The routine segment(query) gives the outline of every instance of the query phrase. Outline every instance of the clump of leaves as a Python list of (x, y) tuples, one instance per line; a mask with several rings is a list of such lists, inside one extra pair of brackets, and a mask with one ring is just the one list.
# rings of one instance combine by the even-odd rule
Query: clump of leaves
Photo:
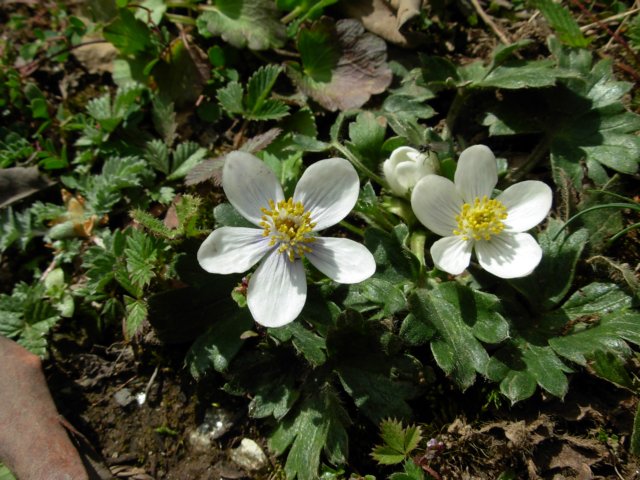
[(380, 427), (380, 434), (383, 444), (375, 446), (371, 455), (378, 463), (385, 465), (391, 465), (400, 463), (409, 459), (422, 440), (422, 432), (420, 427), (415, 425), (404, 427), (400, 421), (393, 419), (388, 419), (381, 422)]

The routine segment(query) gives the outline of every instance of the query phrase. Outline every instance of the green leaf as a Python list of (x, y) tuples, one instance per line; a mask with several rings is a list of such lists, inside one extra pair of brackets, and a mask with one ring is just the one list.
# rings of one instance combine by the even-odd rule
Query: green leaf
[(16, 479), (12, 474), (11, 472), (4, 464), (0, 463), (0, 480), (16, 480)]
[(119, 9), (117, 17), (103, 28), (103, 32), (104, 38), (115, 46), (119, 50), (122, 55), (137, 55), (152, 47), (151, 36), (151, 32), (145, 23), (135, 18), (133, 14), (127, 9)]
[(285, 472), (288, 479), (309, 480), (314, 480), (318, 478), (318, 471), (320, 464), (320, 457), (323, 451), (332, 462), (342, 463), (347, 459), (348, 445), (348, 438), (345, 428), (350, 422), (348, 416), (341, 405), (337, 396), (329, 386), (325, 386), (307, 396), (301, 404), (280, 423), (270, 439), (270, 447), (278, 453), (282, 453), (291, 445), (285, 465)]
[(140, 289), (142, 289), (149, 284), (155, 275), (154, 269), (155, 265), (159, 258), (158, 251), (159, 244), (156, 239), (147, 235), (143, 232), (134, 228), (127, 238), (125, 251), (126, 265), (130, 280)]
[(563, 398), (568, 389), (568, 381), (565, 373), (571, 371), (556, 355), (550, 347), (536, 344), (525, 339), (518, 331), (491, 359), (487, 366), (486, 373), (491, 380), (500, 381), (500, 391), (514, 403), (529, 398), (535, 391), (537, 385), (554, 395)]
[(584, 328), (575, 328), (573, 332), (565, 336), (550, 339), (549, 343), (558, 354), (584, 366), (589, 358), (594, 358), (597, 351), (614, 353), (621, 358), (626, 358), (632, 353), (627, 343), (628, 342), (638, 345), (640, 341), (640, 314), (621, 311), (617, 311), (598, 318), (587, 317), (585, 321), (586, 325), (577, 323)]
[(225, 87), (218, 89), (216, 96), (221, 106), (230, 114), (242, 114), (244, 111), (243, 99), (244, 93), (244, 89), (241, 84), (235, 81), (233, 81), (228, 83)]
[(396, 420), (389, 419), (382, 421), (380, 425), (381, 435), (384, 444), (375, 447), (371, 455), (378, 463), (387, 465), (400, 463), (409, 457), (414, 449), (417, 447), (422, 438), (421, 429), (414, 425), (403, 428), (402, 423)]
[(634, 417), (633, 429), (631, 438), (630, 447), (630, 451), (635, 455), (640, 457), (640, 402), (637, 407), (636, 413)]
[(349, 134), (350, 140), (347, 144), (352, 151), (354, 151), (365, 165), (373, 171), (377, 171), (383, 158), (381, 153), (383, 144), (385, 140), (386, 124), (383, 117), (377, 117), (371, 112), (362, 112), (357, 116), (355, 121), (349, 124)]
[(172, 157), (172, 171), (167, 177), (168, 180), (174, 180), (184, 178), (190, 170), (200, 163), (207, 153), (206, 149), (202, 148), (195, 142), (187, 141), (177, 145)]
[(198, 381), (213, 368), (216, 372), (226, 372), (233, 359), (240, 350), (245, 340), (240, 336), (245, 332), (253, 327), (253, 321), (247, 310), (240, 310), (237, 314), (223, 317), (219, 319), (203, 334), (193, 343), (187, 355), (186, 362), (193, 377)]
[(550, 0), (530, 0), (534, 7), (540, 10), (562, 42), (572, 47), (583, 48), (587, 47), (591, 42), (583, 36), (578, 24), (574, 19), (569, 11), (563, 6)]
[(204, 36), (219, 35), (224, 40), (236, 48), (248, 48), (252, 50), (264, 50), (283, 47), (286, 37), (285, 27), (279, 22), (278, 13), (274, 3), (269, 0), (217, 0), (215, 6), (202, 13), (196, 20), (198, 31)]
[(128, 296), (124, 296), (125, 310), (126, 314), (124, 326), (124, 331), (125, 337), (129, 340), (135, 337), (141, 328), (148, 315), (147, 307), (144, 301), (134, 299)]
[(245, 104), (248, 111), (253, 114), (259, 112), (270, 93), (281, 71), (281, 66), (271, 64), (261, 66), (250, 78), (247, 84), (247, 92)]
[[(548, 87), (555, 85), (559, 78), (573, 76), (572, 72), (562, 70), (557, 67), (552, 59), (537, 60), (533, 61), (517, 60), (514, 59), (492, 69), (481, 77), (471, 82), (470, 88), (489, 88), (518, 89)], [(468, 67), (463, 67), (463, 75), (469, 75), (475, 65)]]
[(174, 109), (174, 103), (166, 100), (156, 95), (153, 99), (152, 121), (157, 132), (163, 137), (164, 143), (168, 146), (172, 145), (176, 137), (176, 132), (178, 125), (176, 119), (176, 113)]
[(297, 39), (297, 48), (300, 53), (304, 73), (315, 81), (327, 83), (331, 81), (332, 76), (332, 72), (336, 67), (341, 53), (339, 45), (334, 40), (336, 35), (335, 26), (327, 22), (315, 22), (308, 27), (300, 30)]
[(475, 291), (454, 282), (447, 282), (439, 285), (432, 291), (418, 290), (409, 298), (410, 309), (416, 318), (433, 327), (438, 332), (431, 341), (431, 349), (437, 363), (464, 390), (475, 382), (476, 372), (484, 375), (489, 358), (487, 352), (478, 339), (488, 340), (498, 342), (505, 339), (510, 333), (505, 320), (498, 312), (499, 304), (495, 297)]
[(229, 203), (223, 203), (214, 207), (214, 215), (216, 226), (217, 228), (225, 226), (255, 228), (257, 227), (247, 220)]
[(345, 390), (352, 398), (356, 406), (367, 416), (376, 423), (387, 417), (408, 418), (411, 414), (411, 409), (405, 400), (416, 394), (416, 389), (413, 385), (394, 379), (391, 371), (400, 359), (387, 355), (382, 344), (382, 333), (374, 322), (365, 322), (357, 312), (347, 311), (338, 318), (336, 326), (331, 328), (327, 335), (327, 349), (330, 357), (336, 364), (335, 369)]
[(325, 340), (320, 336), (304, 327), (300, 322), (294, 322), (286, 326), (279, 328), (280, 333), (287, 333), (293, 336), (292, 342), (297, 351), (303, 355), (313, 366), (319, 366), (326, 362), (326, 347)]
[[(409, 279), (416, 278), (419, 267), (419, 263), (402, 244), (397, 235), (391, 235), (381, 230), (370, 228), (365, 231), (365, 236), (364, 241), (365, 245), (373, 255), (376, 262), (376, 277), (382, 279), (386, 280), (394, 284), (405, 282)], [(396, 233), (401, 233), (402, 227), (396, 229)], [(371, 208), (375, 208), (374, 204)], [(407, 226), (403, 226), (405, 230)]]
[(389, 282), (383, 279), (373, 277), (357, 284), (349, 285), (347, 296), (344, 301), (345, 306), (361, 312), (369, 310), (381, 305), (382, 309), (379, 315), (388, 316), (406, 308), (406, 300), (401, 290)]
[(146, 143), (144, 157), (150, 165), (154, 167), (157, 170), (165, 174), (168, 174), (170, 170), (169, 155), (169, 150), (164, 142), (158, 139), (154, 139)]
[[(404, 468), (404, 472), (397, 472), (390, 475), (389, 480), (425, 480), (425, 474), (423, 469), (412, 460), (408, 458), (405, 462), (403, 466)], [(430, 479), (433, 477), (429, 477)]]
[(594, 353), (591, 365), (596, 375), (609, 381), (619, 386), (625, 387), (631, 390), (634, 388), (633, 382), (625, 366), (625, 362), (618, 356), (612, 352), (604, 352), (599, 350)]
[(583, 229), (568, 235), (566, 230), (562, 230), (563, 224), (557, 220), (550, 220), (547, 229), (537, 237), (543, 252), (542, 260), (533, 273), (527, 277), (511, 280), (511, 284), (528, 299), (532, 307), (539, 311), (548, 310), (561, 302), (568, 292), (572, 284), (577, 263), (588, 239), (588, 232)]

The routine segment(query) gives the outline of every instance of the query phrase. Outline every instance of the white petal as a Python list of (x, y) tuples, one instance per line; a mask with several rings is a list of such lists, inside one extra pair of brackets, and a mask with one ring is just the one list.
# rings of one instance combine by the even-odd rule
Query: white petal
[(247, 300), (248, 306), (255, 321), (263, 326), (272, 327), (278, 327), (292, 322), (300, 313), (305, 304), (307, 289), (306, 279), (303, 265), (301, 261), (297, 260), (293, 262), (289, 261), (288, 256), (273, 250), (260, 265), (249, 281)]
[(476, 241), (475, 246), (476, 255), (482, 268), (496, 276), (503, 278), (516, 278), (525, 276), (531, 273), (540, 262), (542, 255), (542, 250), (534, 238), (526, 233), (506, 233), (494, 237), (487, 241)]
[(255, 224), (258, 225), (262, 216), (261, 208), (269, 206), (269, 199), (278, 202), (284, 199), (283, 191), (273, 172), (266, 164), (256, 157), (246, 152), (234, 151), (227, 154), (223, 170), (222, 182), (224, 191), (229, 201), (243, 217)]
[(551, 207), (553, 194), (551, 188), (543, 182), (531, 180), (520, 182), (509, 187), (496, 199), (504, 204), (507, 209), (508, 217), (504, 222), (506, 230), (514, 232), (523, 232), (532, 228), (542, 221), (547, 215)]
[(453, 275), (461, 274), (469, 265), (472, 250), (473, 242), (463, 240), (460, 236), (449, 236), (438, 240), (431, 246), (430, 253), (437, 268)]
[(305, 255), (315, 267), (331, 279), (339, 283), (351, 284), (360, 282), (370, 277), (375, 272), (376, 264), (373, 256), (365, 246), (352, 240), (341, 238), (318, 237), (310, 245), (313, 251)]
[(245, 272), (258, 262), (266, 253), (269, 249), (269, 238), (263, 236), (261, 230), (252, 228), (232, 227), (222, 227), (213, 231), (200, 246), (197, 253), (197, 258), (202, 268), (211, 273), (225, 274)]
[(347, 216), (354, 206), (357, 200), (359, 192), (359, 179), (354, 167), (346, 160), (338, 157), (319, 161), (307, 168), (297, 184), (293, 198), (297, 202), (301, 202), (306, 210), (311, 212), (311, 220), (316, 223), (314, 230), (322, 230), (337, 223)]
[(449, 179), (435, 175), (429, 175), (424, 177), (417, 183), (412, 192), (411, 203), (413, 211), (420, 222), (430, 230), (439, 235), (444, 236), (450, 236), (457, 227), (457, 223), (455, 217), (460, 214), (463, 202), (454, 185)]
[(494, 155), (490, 149), (483, 145), (474, 145), (464, 150), (460, 155), (454, 177), (454, 182), (460, 194), (467, 203), (471, 203), (477, 198), (481, 198), (485, 195), (490, 198), (498, 179), (497, 174), (497, 164)]
[(404, 196), (407, 192), (405, 188), (400, 184), (396, 178), (395, 170), (397, 162), (394, 162), (391, 158), (383, 161), (383, 172), (388, 184), (390, 188), (393, 193), (399, 196)]

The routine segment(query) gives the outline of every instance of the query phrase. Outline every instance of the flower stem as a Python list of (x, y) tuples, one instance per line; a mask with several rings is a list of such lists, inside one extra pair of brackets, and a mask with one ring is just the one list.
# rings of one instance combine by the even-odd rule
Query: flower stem
[(193, 18), (183, 15), (169, 13), (165, 13), (165, 17), (169, 20), (174, 23), (179, 23), (185, 25), (196, 25), (196, 21)]
[(549, 135), (545, 135), (536, 146), (524, 164), (522, 165), (510, 175), (510, 180), (514, 182), (519, 181), (537, 165), (549, 150), (550, 140)]
[(425, 266), (425, 243), (426, 245), (427, 234), (424, 230), (420, 229), (413, 232), (410, 237), (410, 248), (412, 253), (420, 260), (421, 268)]
[(387, 187), (387, 185), (383, 178), (372, 171), (361, 162), (359, 158), (355, 155), (347, 148), (337, 142), (332, 142), (331, 146), (337, 150), (347, 158), (354, 166), (360, 170), (372, 180), (384, 187)]
[(353, 225), (345, 220), (342, 220), (339, 224), (339, 225), (347, 230), (352, 233), (361, 237), (364, 237), (364, 229), (362, 229)]
[(458, 88), (455, 96), (447, 115), (446, 120), (446, 126), (451, 136), (454, 130), (454, 126), (458, 116), (468, 96), (467, 92), (461, 88)]

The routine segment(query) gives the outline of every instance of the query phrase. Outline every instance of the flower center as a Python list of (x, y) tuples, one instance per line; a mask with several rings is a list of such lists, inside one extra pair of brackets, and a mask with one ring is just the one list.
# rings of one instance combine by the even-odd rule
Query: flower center
[(507, 209), (500, 201), (483, 196), (482, 198), (476, 198), (473, 204), (465, 203), (462, 207), (460, 214), (455, 217), (457, 224), (457, 228), (452, 232), (456, 235), (460, 235), (465, 240), (490, 240), (491, 237), (500, 233), (505, 227), (503, 222), (507, 217)]
[(270, 246), (278, 245), (278, 252), (287, 254), (290, 262), (312, 251), (308, 245), (316, 240), (311, 233), (316, 224), (311, 221), (310, 212), (306, 211), (301, 202), (294, 202), (292, 198), (280, 201), (276, 204), (273, 200), (269, 200), (270, 209), (261, 208), (262, 214), (260, 225), (264, 228), (263, 237), (271, 236)]

